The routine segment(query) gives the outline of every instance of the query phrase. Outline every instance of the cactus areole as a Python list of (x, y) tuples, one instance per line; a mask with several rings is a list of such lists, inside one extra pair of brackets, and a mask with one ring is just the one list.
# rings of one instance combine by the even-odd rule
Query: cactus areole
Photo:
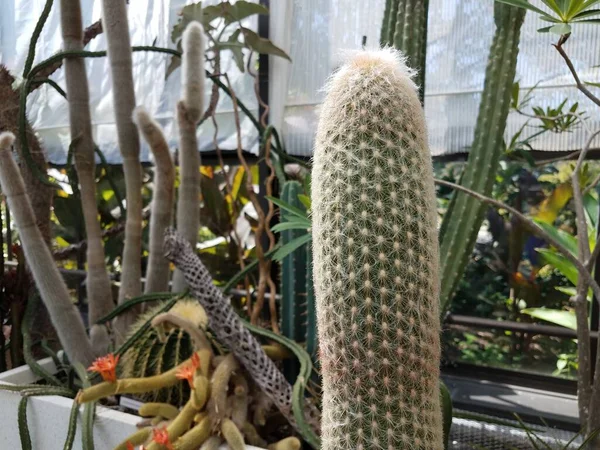
[(322, 450), (358, 449), (404, 449), (443, 450), (442, 419), (439, 398), (439, 384), (438, 245), (433, 177), (424, 117), (412, 75), (400, 54), (392, 49), (354, 53), (329, 82), (318, 127), (312, 177), (312, 195), (314, 272), (323, 387)]

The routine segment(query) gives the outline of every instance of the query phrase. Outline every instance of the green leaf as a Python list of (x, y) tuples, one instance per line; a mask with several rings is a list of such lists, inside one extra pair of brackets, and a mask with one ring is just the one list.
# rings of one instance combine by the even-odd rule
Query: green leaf
[(559, 16), (564, 19), (564, 3), (563, 5), (562, 3), (560, 7), (556, 2), (556, 0), (542, 0), (543, 3)]
[(204, 15), (203, 13), (202, 2), (192, 4), (188, 5), (183, 8), (180, 13), (181, 18), (179, 20), (174, 26), (172, 30), (171, 37), (172, 42), (175, 43), (181, 39), (183, 32), (187, 26), (190, 22), (195, 21), (202, 23), (204, 26), (204, 20), (203, 22)]
[(600, 19), (588, 19), (584, 20), (578, 20), (574, 22), (576, 23), (600, 23)]
[(577, 285), (578, 276), (578, 272), (574, 265), (563, 256), (554, 250), (546, 249), (542, 249), (540, 248), (536, 250), (542, 257), (546, 264), (548, 264), (552, 266), (564, 275), (573, 285)]
[(600, 83), (590, 82), (583, 82), (587, 85), (589, 85), (595, 87), (600, 88)]
[(560, 286), (556, 286), (555, 288), (556, 290), (565, 294), (571, 297), (575, 296), (577, 294), (577, 290), (576, 287), (570, 287)]
[(266, 196), (266, 198), (279, 207), (283, 211), (288, 212), (295, 216), (299, 217), (301, 219), (306, 220), (310, 225), (310, 221), (308, 218), (307, 213), (299, 208), (289, 204), (279, 199), (275, 198), (271, 196)]
[(259, 36), (258, 34), (251, 30), (247, 28), (241, 27), (241, 30), (244, 36), (246, 45), (251, 49), (256, 52), (262, 54), (267, 54), (281, 57), (291, 61), (290, 57), (289, 57), (285, 51), (276, 46), (269, 40)]
[(511, 94), (511, 100), (512, 98), (511, 107), (515, 109), (518, 108), (519, 104), (519, 98), (520, 84), (517, 80), (517, 82), (513, 83)]
[(298, 198), (303, 205), (304, 205), (307, 210), (310, 210), (311, 208), (311, 198), (308, 196), (303, 194), (299, 194), (298, 197)]
[(539, 220), (534, 220), (537, 225), (541, 227), (545, 231), (564, 246), (576, 257), (578, 250), (577, 238), (569, 233), (563, 230), (557, 228), (549, 224)]
[(581, 11), (585, 2), (585, 0), (571, 0), (569, 3), (566, 14), (566, 17), (569, 19), (573, 18), (574, 15)]
[(294, 239), (278, 249), (276, 253), (273, 256), (273, 260), (280, 261), (284, 258), (303, 245), (311, 241), (312, 239), (312, 233), (308, 233)]
[(243, 0), (239, 0), (235, 4), (231, 4), (229, 1), (225, 1), (218, 4), (205, 7), (203, 13), (202, 22), (205, 26), (217, 18), (223, 18), (225, 21), (225, 25), (240, 21), (250, 16), (257, 14), (268, 14), (269, 10), (265, 7), (256, 3), (252, 3)]
[(572, 29), (571, 25), (562, 23), (564, 24), (558, 24), (551, 27), (549, 31), (554, 34), (563, 35), (570, 34)]
[(599, 212), (599, 206), (598, 200), (595, 195), (590, 192), (584, 198), (584, 208), (586, 215), (587, 222), (592, 225), (592, 228), (596, 229)]
[(242, 50), (243, 46), (239, 41), (239, 36), (242, 30), (238, 29), (228, 38), (228, 44), (237, 44), (241, 45), (240, 47), (236, 46), (229, 46), (225, 48), (229, 49), (232, 53), (235, 61), (238, 68), (243, 74), (245, 71), (244, 55)]
[(303, 221), (287, 221), (274, 225), (271, 229), (272, 232), (277, 233), (288, 230), (307, 230), (310, 226), (310, 221), (308, 224)]
[(257, 3), (253, 3), (243, 0), (239, 0), (234, 4), (233, 4), (229, 14), (232, 21), (240, 21), (244, 19), (253, 15), (259, 14), (268, 15), (270, 10), (266, 7)]
[(564, 370), (568, 363), (566, 359), (558, 359), (556, 365), (557, 369), (560, 371)]
[(558, 310), (542, 308), (529, 308), (521, 310), (521, 312), (535, 318), (539, 319), (570, 329), (577, 330), (575, 313), (571, 311)]
[(540, 33), (548, 33), (552, 27), (553, 26), (549, 26), (547, 27), (539, 28), (537, 31)]
[(592, 9), (584, 11), (583, 11), (577, 14), (572, 18), (576, 20), (584, 18), (600, 14), (600, 9)]

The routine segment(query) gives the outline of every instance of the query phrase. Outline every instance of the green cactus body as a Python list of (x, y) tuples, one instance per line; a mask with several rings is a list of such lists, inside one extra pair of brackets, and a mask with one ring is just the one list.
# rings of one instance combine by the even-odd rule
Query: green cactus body
[(415, 80), (419, 88), (419, 96), (422, 104), (424, 99), (426, 60), (427, 32), (429, 0), (387, 0), (385, 8), (380, 41), (382, 46), (391, 46), (403, 52), (407, 59), (408, 66), (418, 71)]
[[(300, 343), (305, 339), (307, 307), (306, 299), (307, 271), (307, 245), (303, 245), (284, 258), (281, 263), (281, 296), (282, 294), (280, 317), (282, 334), (287, 337)], [(296, 181), (289, 181), (284, 184), (281, 194), (281, 200), (288, 204), (305, 211), (305, 207), (297, 196), (304, 193), (302, 185)], [(281, 231), (281, 244), (285, 245), (306, 232), (302, 230), (293, 229)], [(287, 214), (283, 210), (281, 214)]]
[(312, 214), (314, 271), (323, 391), (322, 450), (357, 449), (404, 449), (443, 450), (443, 431), (439, 392), (440, 328), (438, 306), (438, 238), (436, 228), (435, 192), (424, 115), (411, 74), (397, 52), (387, 49), (373, 52), (359, 52), (332, 77), (322, 109), (317, 134), (312, 176)]
[[(121, 358), (121, 371), (120, 378), (136, 378), (147, 377), (161, 374), (175, 367), (191, 357), (194, 350), (193, 344), (188, 333), (178, 328), (167, 330), (165, 334), (166, 338), (162, 340), (158, 330), (150, 326), (138, 340)], [(173, 386), (137, 395), (141, 401), (167, 403), (177, 406), (183, 406), (189, 398), (190, 390), (188, 383), (181, 382)], [(207, 320), (204, 311), (197, 301), (192, 299), (188, 300), (180, 300), (170, 311), (181, 316), (205, 328)], [(129, 334), (133, 335), (165, 305), (160, 304), (141, 315), (131, 329)]]
[[(510, 106), (512, 87), (515, 78), (520, 32), (524, 19), (526, 10), (496, 2), (494, 12), (496, 31), (490, 51), (473, 144), (461, 180), (461, 185), (484, 195), (491, 195), (500, 158), (505, 148), (503, 138)], [(441, 260), (440, 269), (441, 289), (440, 293), (442, 312), (447, 308), (467, 265), (481, 225), (485, 216), (486, 206), (476, 199), (463, 193), (455, 193), (442, 222), (440, 233), (440, 250)]]

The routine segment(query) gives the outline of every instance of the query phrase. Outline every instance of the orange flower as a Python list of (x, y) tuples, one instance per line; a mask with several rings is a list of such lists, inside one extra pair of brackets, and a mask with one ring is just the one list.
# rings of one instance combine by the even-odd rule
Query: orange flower
[(183, 380), (187, 380), (189, 384), (191, 389), (194, 389), (194, 382), (193, 378), (196, 371), (200, 367), (200, 362), (198, 354), (194, 353), (191, 358), (191, 363), (184, 366), (179, 369), (176, 373), (176, 378)]
[(153, 441), (158, 444), (163, 446), (169, 450), (173, 450), (173, 447), (169, 439), (168, 431), (165, 425), (165, 427), (158, 429), (157, 428), (153, 429)]
[(116, 382), (117, 378), (116, 373), (116, 368), (119, 360), (119, 356), (115, 356), (111, 353), (105, 356), (97, 358), (93, 363), (87, 370), (91, 372), (95, 372), (99, 373), (102, 377), (104, 381), (112, 383)]

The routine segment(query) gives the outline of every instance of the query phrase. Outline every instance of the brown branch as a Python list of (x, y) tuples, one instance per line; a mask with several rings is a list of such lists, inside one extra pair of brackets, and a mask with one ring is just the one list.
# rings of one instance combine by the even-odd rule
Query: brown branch
[(562, 47), (563, 42), (561, 39), (558, 43), (553, 45), (562, 57), (567, 65), (576, 83), (579, 90), (587, 97), (597, 105), (600, 106), (600, 99), (593, 94), (589, 90), (581, 81), (571, 60)]
[[(101, 20), (97, 21), (85, 29), (83, 33), (83, 45), (84, 47), (92, 40), (99, 35), (103, 33), (103, 29)], [(64, 60), (61, 60), (57, 62), (40, 71), (35, 77), (41, 79), (50, 77), (55, 71), (61, 68)], [(40, 84), (36, 84), (32, 86), (32, 91), (36, 89), (42, 85)]]
[[(275, 169), (270, 158), (272, 136), (270, 134), (265, 144), (265, 151), (264, 153), (265, 163), (269, 169), (269, 175), (265, 181), (266, 191), (266, 195), (270, 198), (273, 194), (273, 183), (276, 177)], [(250, 63), (252, 54), (248, 61), (247, 69), (248, 73), (254, 80), (254, 89), (257, 100), (264, 111), (259, 119), (264, 130), (268, 127), (266, 121), (269, 111), (269, 105), (262, 100), (259, 90), (259, 81), (258, 77), (252, 70)], [(276, 288), (269, 271), (267, 282), (270, 290), (269, 305), (271, 326), (274, 332), (278, 332), (279, 328), (278, 323), (278, 317), (275, 296), (276, 292)], [(275, 214), (275, 209), (272, 202), (268, 199), (268, 212), (265, 219), (266, 223), (266, 231), (269, 241), (269, 251), (273, 249), (276, 244), (276, 240), (274, 235), (269, 226)], [(269, 261), (269, 266), (272, 264)]]
[(252, 172), (243, 154), (241, 136), (242, 136), (237, 96), (233, 90), (228, 75), (223, 74), (230, 92), (233, 105), (234, 119), (236, 128), (237, 148), (238, 159), (244, 168), (246, 176), (246, 184), (248, 195), (255, 209), (258, 216), (258, 225), (255, 232), (256, 250), (257, 258), (259, 262), (259, 277), (256, 301), (250, 315), (251, 321), (255, 325), (257, 322), (260, 314), (264, 305), (265, 295), (270, 275), (270, 260), (265, 259), (264, 250), (260, 244), (261, 238), (266, 226), (266, 217), (255, 192), (253, 186)]
[(545, 240), (553, 246), (570, 262), (574, 265), (580, 274), (590, 286), (597, 300), (600, 305), (600, 287), (584, 264), (580, 261), (560, 242), (553, 237), (531, 219), (526, 216), (514, 208), (500, 201), (490, 198), (457, 184), (447, 181), (439, 179), (433, 179), (436, 184), (458, 190), (498, 209), (503, 209), (509, 212), (529, 229), (532, 233)]

